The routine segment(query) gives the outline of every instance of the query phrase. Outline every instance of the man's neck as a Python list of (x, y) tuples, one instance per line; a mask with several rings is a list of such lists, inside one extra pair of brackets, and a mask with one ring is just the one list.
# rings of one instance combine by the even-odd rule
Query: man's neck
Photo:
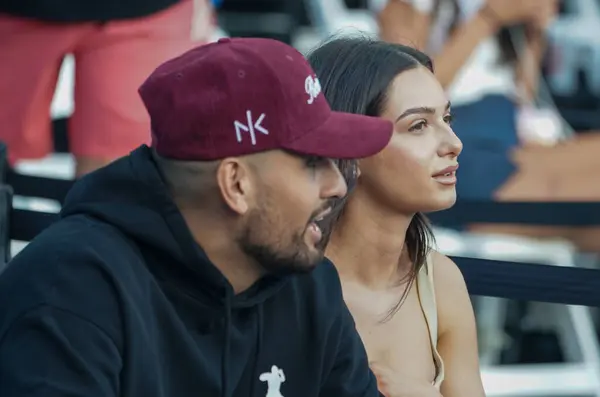
[(260, 266), (251, 258), (243, 252), (226, 232), (226, 228), (222, 219), (215, 219), (215, 216), (198, 210), (184, 209), (181, 212), (195, 241), (199, 244), (214, 266), (219, 270), (232, 286), (235, 294), (241, 293), (248, 289), (263, 276), (264, 272)]

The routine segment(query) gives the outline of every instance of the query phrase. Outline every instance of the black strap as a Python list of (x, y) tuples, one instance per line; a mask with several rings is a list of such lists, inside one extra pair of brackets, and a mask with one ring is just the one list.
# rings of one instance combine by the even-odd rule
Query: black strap
[(6, 177), (6, 184), (10, 185), (14, 190), (14, 194), (27, 197), (36, 197), (54, 200), (63, 203), (68, 192), (74, 184), (74, 180), (56, 179), (29, 175), (25, 175), (18, 173), (13, 170), (8, 170)]
[(510, 262), (458, 257), (453, 257), (464, 276), (470, 294), (505, 298), (526, 301), (533, 301), (586, 306), (600, 306), (600, 270), (548, 265)]
[(475, 223), (519, 224), (547, 226), (600, 226), (600, 202), (506, 202), (459, 200), (452, 208), (439, 212), (428, 214), (428, 216), (435, 225), (453, 228)]
[[(433, 223), (438, 226), (455, 228), (470, 224), (478, 223), (515, 224), (550, 226), (600, 226), (600, 202), (504, 202), (460, 200), (451, 208), (444, 211), (428, 214)], [(6, 183), (12, 187), (15, 194), (28, 197), (37, 197), (55, 200), (62, 203), (75, 181), (69, 180), (43, 177), (20, 174), (8, 169)]]
[(11, 258), (11, 252), (10, 250), (11, 244), (10, 232), (11, 234), (10, 226), (11, 218), (13, 214), (12, 207), (13, 190), (10, 186), (4, 185), (0, 185), (0, 272), (4, 266)]

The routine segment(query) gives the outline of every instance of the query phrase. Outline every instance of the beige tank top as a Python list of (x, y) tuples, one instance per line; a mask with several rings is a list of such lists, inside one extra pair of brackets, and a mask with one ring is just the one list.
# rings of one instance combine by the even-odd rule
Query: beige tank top
[(436, 373), (433, 384), (438, 390), (444, 378), (444, 364), (440, 355), (437, 349), (438, 331), (438, 320), (433, 273), (433, 265), (431, 262), (431, 255), (429, 255), (426, 265), (420, 271), (417, 276), (416, 283), (418, 296), (420, 304), (422, 310), (428, 327)]

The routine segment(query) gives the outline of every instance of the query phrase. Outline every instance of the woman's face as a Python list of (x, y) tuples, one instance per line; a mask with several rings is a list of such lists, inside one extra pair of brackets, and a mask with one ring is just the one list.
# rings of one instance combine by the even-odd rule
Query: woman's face
[(445, 209), (453, 205), (456, 200), (456, 175), (455, 170), (458, 164), (458, 157), (462, 149), (462, 144), (451, 128), (451, 116), (449, 102), (443, 88), (431, 72), (423, 66), (398, 74), (389, 89), (387, 102), (381, 117), (388, 119), (394, 123), (395, 131), (391, 140), (387, 147), (377, 155), (360, 161), (361, 176), (358, 183), (372, 198), (386, 205), (403, 212), (427, 212)]

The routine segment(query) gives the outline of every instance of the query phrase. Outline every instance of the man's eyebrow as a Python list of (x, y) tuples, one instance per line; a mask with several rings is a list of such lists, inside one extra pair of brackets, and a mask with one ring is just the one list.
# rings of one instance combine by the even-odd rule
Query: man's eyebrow
[[(429, 107), (413, 107), (415, 108), (410, 108), (403, 112), (395, 121), (396, 122), (410, 115), (417, 114), (435, 114), (436, 110), (435, 108)], [(445, 111), (449, 110), (451, 106), (451, 102), (449, 101), (448, 101), (445, 107)]]

